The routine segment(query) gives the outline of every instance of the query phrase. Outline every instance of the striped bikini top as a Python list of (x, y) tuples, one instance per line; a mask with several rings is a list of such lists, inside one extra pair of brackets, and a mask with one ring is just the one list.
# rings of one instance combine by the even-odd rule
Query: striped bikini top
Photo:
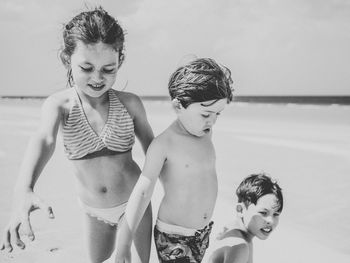
[(81, 103), (79, 96), (76, 91), (74, 92), (75, 96), (73, 104), (70, 109), (69, 114), (63, 126), (63, 139), (64, 149), (68, 159), (79, 159), (91, 153), (97, 152), (105, 148), (117, 152), (126, 152), (131, 149), (135, 141), (134, 125), (131, 117), (125, 107), (118, 98), (114, 91), (111, 88), (108, 92), (109, 100), (109, 107), (107, 120), (100, 134), (97, 134), (93, 129), (88, 121)]

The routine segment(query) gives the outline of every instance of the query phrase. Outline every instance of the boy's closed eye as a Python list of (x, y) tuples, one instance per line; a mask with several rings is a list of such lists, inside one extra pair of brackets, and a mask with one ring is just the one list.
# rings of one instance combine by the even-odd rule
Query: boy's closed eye
[[(201, 114), (202, 117), (207, 118), (211, 115), (209, 114)], [(216, 114), (215, 112), (216, 116), (218, 116), (222, 113), (218, 112)]]

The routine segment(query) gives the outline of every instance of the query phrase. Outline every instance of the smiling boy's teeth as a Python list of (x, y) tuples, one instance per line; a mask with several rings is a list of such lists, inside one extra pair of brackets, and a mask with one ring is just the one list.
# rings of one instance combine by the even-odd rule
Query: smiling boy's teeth
[(266, 232), (270, 232), (272, 229), (268, 227), (266, 228), (261, 229)]

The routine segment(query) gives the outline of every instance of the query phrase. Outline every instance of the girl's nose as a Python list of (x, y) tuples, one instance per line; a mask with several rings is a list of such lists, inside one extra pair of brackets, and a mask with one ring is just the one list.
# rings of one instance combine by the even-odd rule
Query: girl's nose
[(103, 80), (103, 74), (99, 71), (95, 71), (95, 72), (92, 77), (92, 80), (96, 83), (101, 83)]

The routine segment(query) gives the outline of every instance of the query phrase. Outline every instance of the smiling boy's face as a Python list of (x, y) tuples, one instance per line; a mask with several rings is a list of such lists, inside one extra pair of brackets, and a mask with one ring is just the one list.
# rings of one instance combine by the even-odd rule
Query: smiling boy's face
[(247, 208), (241, 203), (242, 209), (241, 216), (245, 227), (248, 233), (251, 238), (255, 236), (262, 240), (267, 239), (271, 233), (277, 226), (279, 221), (279, 217), (280, 213), (278, 212), (279, 206), (278, 200), (274, 194), (268, 194), (259, 198), (256, 205), (251, 203)]
[(212, 128), (215, 123), (218, 116), (224, 109), (227, 104), (227, 98), (224, 99), (207, 101), (194, 103), (190, 104), (187, 108), (182, 107), (180, 104), (175, 107), (178, 119), (185, 130), (192, 135), (200, 137), (210, 133)]

